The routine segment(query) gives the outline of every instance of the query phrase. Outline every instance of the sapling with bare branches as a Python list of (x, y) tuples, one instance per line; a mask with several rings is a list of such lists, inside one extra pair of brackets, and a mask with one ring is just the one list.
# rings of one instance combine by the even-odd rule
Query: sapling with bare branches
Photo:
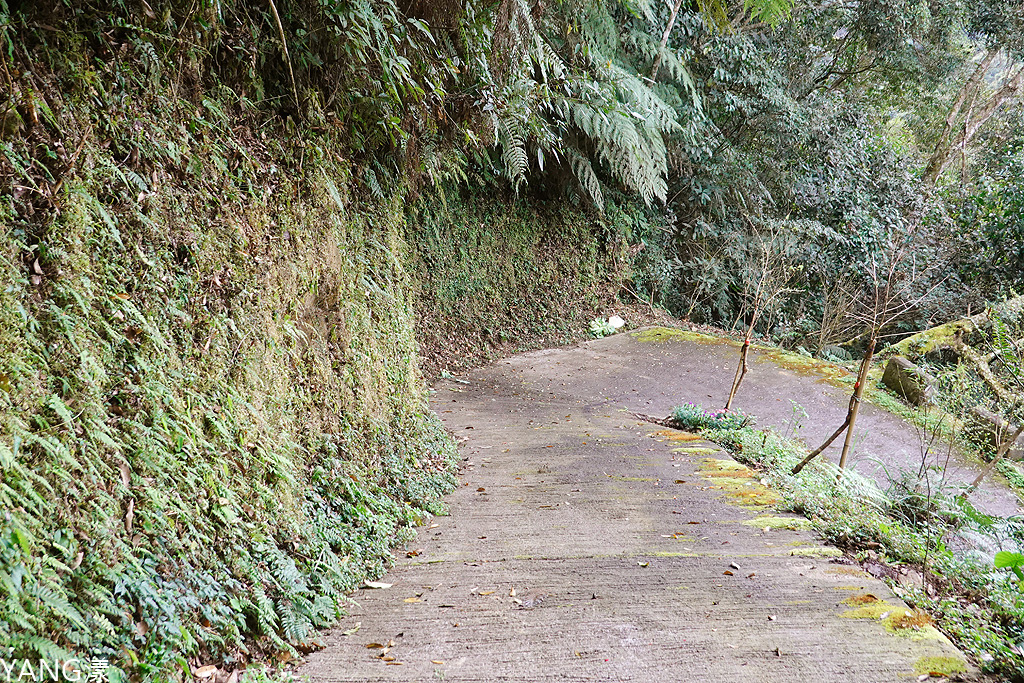
[(749, 320), (741, 347), (738, 365), (724, 409), (730, 410), (734, 399), (748, 370), (748, 355), (756, 325), (764, 313), (784, 295), (795, 290), (785, 288), (791, 279), (792, 267), (787, 263), (783, 241), (777, 231), (770, 234), (767, 241), (760, 233), (756, 232), (760, 253), (757, 262), (754, 280), (747, 294)]
[(917, 289), (926, 276), (935, 269), (935, 265), (921, 269), (913, 262), (912, 231), (898, 245), (889, 244), (887, 265), (872, 257), (867, 270), (869, 286), (867, 299), (861, 307), (852, 311), (851, 315), (863, 328), (868, 341), (862, 357), (845, 419), (834, 433), (793, 468), (792, 473), (797, 474), (810, 462), (824, 451), (841, 435), (846, 434), (839, 461), (840, 470), (845, 468), (852, 447), (854, 431), (873, 358), (884, 330), (921, 304), (941, 282), (934, 284), (923, 293), (918, 293)]

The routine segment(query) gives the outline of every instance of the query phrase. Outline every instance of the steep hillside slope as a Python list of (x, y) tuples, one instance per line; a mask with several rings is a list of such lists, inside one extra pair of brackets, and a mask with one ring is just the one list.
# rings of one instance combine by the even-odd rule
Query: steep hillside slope
[(0, 309), (0, 644), (19, 658), (106, 657), (117, 672), (164, 681), (207, 661), (238, 663), (262, 654), (309, 651), (318, 631), (343, 613), (346, 592), (383, 570), (394, 544), (429, 512), (442, 512), (440, 496), (454, 485), (452, 443), (427, 408), (413, 324), (419, 309), (424, 338), (478, 339), (494, 310), (528, 339), (571, 309), (570, 324), (613, 296), (627, 261), (622, 241), (608, 241), (596, 220), (500, 193), (422, 197), (420, 211), (408, 206), (400, 190), (387, 199), (359, 199), (342, 141), (330, 125), (299, 134), (290, 120), (246, 111), (228, 89), (171, 83), (146, 88), (114, 88), (92, 61), (61, 55), (57, 62), (16, 71), (9, 100), (22, 123), (6, 132), (2, 171), (13, 183), (3, 191)]

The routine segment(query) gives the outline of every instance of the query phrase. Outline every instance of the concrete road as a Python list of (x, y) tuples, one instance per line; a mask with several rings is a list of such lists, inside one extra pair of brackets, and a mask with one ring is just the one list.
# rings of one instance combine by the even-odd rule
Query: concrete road
[[(438, 383), (432, 406), (461, 441), (465, 459), (460, 488), (450, 496), (451, 514), (426, 524), (382, 580), (391, 587), (358, 591), (350, 614), (327, 638), (328, 648), (311, 655), (300, 672), (314, 681), (636, 681), (664, 683), (680, 681), (850, 682), (913, 681), (934, 670), (958, 668), (963, 656), (934, 628), (888, 633), (881, 617), (906, 609), (886, 587), (802, 529), (803, 521), (770, 510), (774, 494), (717, 448), (688, 435), (637, 421), (626, 409), (665, 414), (672, 405), (728, 389), (708, 376), (713, 361), (693, 342), (644, 343), (626, 334), (569, 348), (528, 353), (469, 373), (462, 382)], [(758, 392), (757, 367), (743, 389)]]

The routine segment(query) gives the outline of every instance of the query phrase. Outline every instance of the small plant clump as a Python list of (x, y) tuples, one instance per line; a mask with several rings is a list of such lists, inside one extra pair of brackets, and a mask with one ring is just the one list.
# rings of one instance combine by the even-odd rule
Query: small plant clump
[(733, 410), (705, 410), (700, 404), (686, 403), (674, 409), (671, 418), (684, 429), (691, 430), (725, 430), (738, 429), (751, 426), (755, 423), (752, 417), (741, 412)]

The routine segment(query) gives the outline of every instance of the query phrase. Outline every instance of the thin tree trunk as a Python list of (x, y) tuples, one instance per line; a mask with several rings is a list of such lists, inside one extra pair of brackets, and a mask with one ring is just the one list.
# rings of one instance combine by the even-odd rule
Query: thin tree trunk
[(924, 173), (924, 182), (933, 185), (938, 176), (937, 167), (943, 149), (948, 149), (951, 136), (960, 112), (967, 98), (977, 93), (984, 75), (998, 54), (998, 49), (994, 49), (987, 52), (985, 57), (962, 87), (956, 99), (948, 112), (942, 132)]
[(281, 43), (282, 51), (288, 70), (296, 107), (301, 108), (300, 101), (293, 69), (286, 41), (283, 25), (274, 0), (267, 0), (273, 16)]
[(791, 473), (795, 475), (801, 471), (809, 462), (819, 455), (829, 446), (834, 442), (836, 438), (845, 431), (849, 424), (849, 410), (846, 420), (823, 444), (809, 454), (797, 465), (793, 469)]
[(840, 469), (844, 469), (850, 452), (854, 430), (871, 362), (873, 357), (876, 344), (876, 335), (873, 334), (865, 353), (855, 389), (848, 420), (847, 432), (840, 458), (839, 465)]
[[(966, 120), (963, 128), (953, 143), (949, 144), (948, 136), (940, 142), (928, 163), (922, 180), (926, 186), (933, 186), (952, 160), (951, 155), (953, 149), (965, 146), (1006, 101), (1017, 97), (1024, 81), (1024, 68), (1017, 71), (1000, 89), (990, 97), (980, 109)], [(951, 112), (951, 116), (955, 119), (955, 114)]]
[(995, 457), (989, 464), (974, 480), (964, 495), (977, 489), (977, 488), (983, 480), (999, 463), (1017, 440), (1024, 432), (1024, 424), (1021, 424), (1011, 437), (1000, 444)]
[(729, 396), (724, 410), (730, 410), (733, 400), (748, 369), (747, 359), (748, 353), (751, 343), (751, 334), (753, 326), (752, 324), (745, 338), (741, 348), (740, 359)]
[(673, 6), (669, 20), (661, 40), (659, 52), (655, 58), (651, 73), (651, 81), (656, 80), (661, 63), (661, 54), (665, 49), (683, 0), (676, 0)]
[(846, 418), (842, 425), (819, 447), (810, 453), (797, 465), (792, 469), (792, 474), (797, 474), (810, 462), (819, 455), (835, 441), (845, 430), (847, 434), (840, 461), (840, 467), (844, 467), (852, 439), (853, 429), (874, 351), (878, 332), (873, 332), (868, 348), (862, 360), (853, 394), (850, 400)]

